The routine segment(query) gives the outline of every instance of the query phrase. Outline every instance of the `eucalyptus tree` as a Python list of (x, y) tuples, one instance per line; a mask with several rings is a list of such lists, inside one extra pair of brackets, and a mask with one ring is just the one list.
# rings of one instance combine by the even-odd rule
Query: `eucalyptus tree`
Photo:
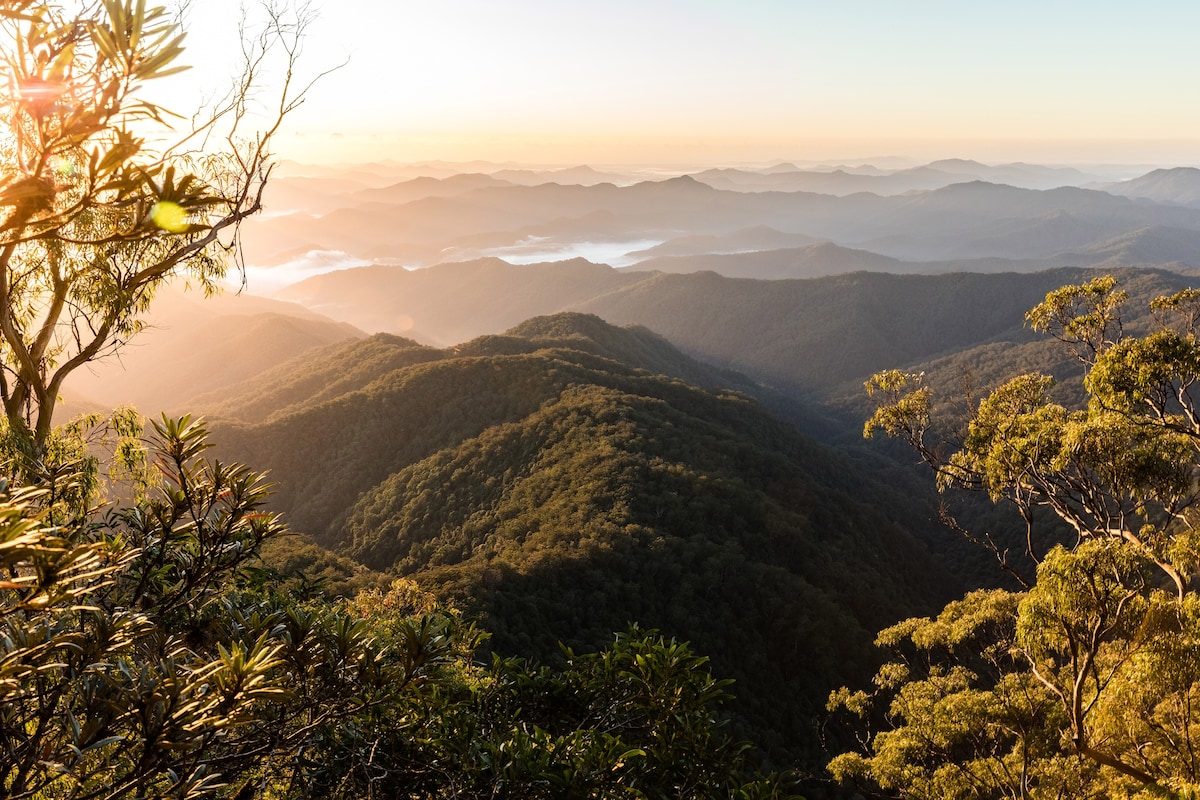
[[(953, 447), (935, 437), (932, 395), (921, 375), (892, 370), (873, 376), (866, 387), (881, 403), (864, 428), (868, 437), (879, 430), (908, 442), (934, 470), (939, 486), (982, 491), (1019, 509), (1029, 528), (1026, 547), (1038, 570), (1022, 592), (981, 592), (957, 601), (934, 620), (910, 620), (881, 633), (878, 642), (894, 655), (877, 676), (873, 693), (839, 690), (829, 704), (882, 726), (863, 738), (863, 751), (840, 755), (830, 766), (837, 776), (868, 781), (905, 797), (1070, 797), (1157, 796), (1200, 792), (1200, 757), (1193, 743), (1200, 732), (1200, 521), (1195, 510), (1200, 488), (1200, 291), (1188, 290), (1153, 300), (1151, 330), (1136, 336), (1127, 334), (1121, 315), (1128, 298), (1108, 276), (1052, 292), (1025, 316), (1031, 326), (1060, 340), (1083, 363), (1087, 407), (1068, 408), (1051, 400), (1051, 377), (1032, 373), (1013, 378), (979, 402)], [(1035, 534), (1034, 520), (1054, 522), (1060, 542)]]
[[(302, 101), (306, 87), (295, 86), (294, 71), (308, 17), (269, 7), (264, 29), (230, 42), (245, 60), (225, 95), (185, 119), (147, 99), (147, 85), (181, 72), (185, 35), (179, 17), (164, 7), (148, 7), (145, 0), (104, 0), (63, 4), (33, 0), (0, 0), (0, 263), (0, 401), (11, 430), (25, 433), (37, 458), (50, 435), (56, 402), (66, 377), (89, 362), (114, 352), (139, 330), (141, 317), (164, 281), (179, 275), (211, 291), (236, 256), (238, 225), (262, 208), (263, 191), (272, 169), (271, 143), (284, 117)], [(258, 132), (247, 130), (256, 119), (255, 92), (279, 58), (283, 63), (276, 99)]]

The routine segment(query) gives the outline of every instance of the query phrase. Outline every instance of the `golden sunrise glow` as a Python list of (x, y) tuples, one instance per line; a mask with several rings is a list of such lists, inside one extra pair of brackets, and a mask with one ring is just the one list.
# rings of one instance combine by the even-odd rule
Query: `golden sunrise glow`
[[(351, 12), (330, 2), (319, 3), (320, 22), (305, 47), (310, 74), (345, 64), (320, 80), (283, 132), (287, 158), (341, 162), (481, 159), (541, 163), (743, 162), (775, 159), (814, 160), (894, 155), (928, 159), (951, 155), (992, 160), (1123, 161), (1142, 163), (1192, 163), (1200, 152), (1200, 94), (1191, 77), (1200, 73), (1200, 54), (1188, 38), (1200, 25), (1200, 6), (1155, 4), (1104, 11), (1081, 1), (1044, 5), (1024, 0), (999, 6), (936, 3), (898, 4), (874, 0), (822, 6), (773, 0), (750, 3), (708, 0), (685, 4), (619, 2), (601, 7), (522, 0), (501, 4), (472, 0), (416, 5), (363, 0)], [(187, 80), (216, 82), (227, 72), (218, 54), (234, 58), (221, 13), (194, 17), (184, 59), (205, 65)]]

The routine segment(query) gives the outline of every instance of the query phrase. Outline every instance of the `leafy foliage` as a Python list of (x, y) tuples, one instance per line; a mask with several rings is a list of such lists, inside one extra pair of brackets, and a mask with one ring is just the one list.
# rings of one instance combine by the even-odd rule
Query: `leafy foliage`
[(4, 504), (3, 565), (11, 579), (3, 584), (0, 722), (3, 726), (0, 779), (11, 797), (121, 797), (137, 788), (147, 796), (201, 794), (217, 787), (220, 773), (243, 766), (271, 735), (274, 702), (286, 691), (278, 673), (283, 646), (261, 634), (220, 638), (203, 648), (189, 643), (205, 629), (201, 622), (227, 592), (225, 582), (244, 574), (259, 543), (279, 531), (275, 516), (259, 511), (263, 496), (257, 476), (196, 460), (204, 432), (186, 422), (158, 428), (161, 462), (172, 483), (142, 507), (98, 524), (79, 518), (64, 527), (46, 524), (45, 491), (11, 490)]
[[(891, 650), (894, 657), (878, 671), (873, 693), (842, 689), (830, 695), (829, 710), (845, 710), (864, 725), (871, 755), (848, 751), (834, 758), (828, 769), (838, 780), (874, 785), (904, 797), (941, 798), (1019, 797), (1042, 792), (1049, 796), (1108, 797), (1106, 790), (1094, 786), (1098, 771), (1081, 757), (1063, 752), (1060, 731), (1066, 721), (1055, 697), (1026, 670), (1017, 649), (1015, 619), (1021, 596), (1001, 590), (973, 593), (947, 606), (935, 619), (910, 619), (881, 632), (877, 644)], [(876, 721), (873, 706), (881, 704), (887, 715)], [(883, 729), (875, 733), (873, 725), (883, 721)]]
[[(980, 490), (1016, 506), (1029, 523), (1028, 553), (1039, 565), (1024, 593), (977, 594), (949, 607), (935, 620), (910, 620), (881, 633), (878, 643), (897, 648), (898, 657), (876, 675), (876, 704), (886, 700), (885, 729), (863, 740), (869, 752), (841, 754), (829, 767), (840, 778), (865, 780), (906, 797), (1141, 796), (1194, 792), (1200, 778), (1189, 745), (1196, 726), (1194, 687), (1200, 677), (1195, 609), (1200, 568), (1194, 507), (1200, 468), (1200, 427), (1191, 388), (1197, 379), (1195, 292), (1187, 289), (1151, 302), (1157, 324), (1138, 337), (1125, 334), (1120, 312), (1127, 298), (1112, 278), (1053, 291), (1026, 318), (1068, 345), (1085, 367), (1086, 409), (1073, 410), (1050, 401), (1048, 376), (1029, 374), (1012, 379), (978, 404), (959, 449), (944, 459), (929, 438), (928, 389), (910, 394), (915, 377), (892, 372), (875, 378), (875, 385), (895, 387), (867, 428), (881, 427), (911, 443), (937, 472), (939, 484)], [(1040, 551), (1032, 528), (1035, 509), (1047, 509), (1075, 534), (1071, 545)], [(872, 720), (871, 697), (841, 689), (829, 703)], [(984, 636), (973, 647), (961, 648), (958, 630)]]
[[(264, 133), (245, 139), (246, 104), (270, 50), (280, 46), (286, 53), (289, 80), (304, 20), (289, 21), (281, 11), (259, 39), (244, 42), (245, 70), (222, 103), (200, 112), (175, 144), (155, 148), (137, 133), (155, 129), (169, 133), (169, 112), (143, 98), (142, 85), (186, 69), (178, 63), (184, 36), (177, 19), (162, 7), (147, 7), (145, 0), (111, 0), (74, 7), (27, 0), (8, 0), (0, 5), (0, 67), (7, 89), (0, 93), (0, 209), (6, 210), (0, 225), (0, 397), (11, 429), (28, 428), (34, 450), (42, 449), (50, 435), (54, 407), (65, 378), (81, 366), (117, 349), (134, 333), (157, 288), (172, 275), (184, 275), (210, 291), (224, 273), (240, 222), (258, 211), (271, 163), (269, 143), (282, 118), (299, 102), (293, 87), (283, 85), (277, 119)], [(223, 143), (216, 151), (199, 152), (192, 138)]]

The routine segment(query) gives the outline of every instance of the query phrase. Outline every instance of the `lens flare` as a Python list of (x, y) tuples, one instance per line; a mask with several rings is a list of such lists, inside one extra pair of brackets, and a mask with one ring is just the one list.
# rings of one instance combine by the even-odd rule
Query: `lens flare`
[(55, 173), (64, 178), (74, 177), (76, 173), (76, 168), (75, 164), (71, 159), (61, 156), (57, 156), (51, 159), (51, 166)]
[(187, 212), (180, 205), (166, 200), (155, 203), (150, 212), (151, 221), (160, 228), (171, 233), (181, 233), (188, 230)]

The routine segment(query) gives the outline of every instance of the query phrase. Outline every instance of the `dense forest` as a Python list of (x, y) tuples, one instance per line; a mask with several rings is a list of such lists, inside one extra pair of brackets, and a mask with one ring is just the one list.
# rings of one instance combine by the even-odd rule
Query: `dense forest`
[[(270, 465), (291, 524), (317, 542), (372, 569), (410, 578), (480, 618), (496, 653), (555, 661), (560, 642), (576, 649), (601, 647), (632, 621), (690, 642), (738, 687), (732, 709), (774, 764), (815, 763), (823, 697), (834, 681), (864, 678), (874, 661), (869, 645), (874, 630), (905, 615), (931, 610), (963, 587), (926, 547), (937, 537), (930, 504), (912, 501), (855, 461), (796, 433), (743, 394), (686, 383), (676, 374), (717, 384), (745, 379), (701, 366), (646, 330), (614, 328), (596, 318), (578, 314), (534, 319), (510, 331), (437, 354), (395, 338), (373, 337), (313, 358), (309, 400), (294, 385), (280, 388), (290, 405), (257, 423), (213, 423), (219, 453)], [(361, 381), (331, 397), (319, 373), (324, 362)]]

